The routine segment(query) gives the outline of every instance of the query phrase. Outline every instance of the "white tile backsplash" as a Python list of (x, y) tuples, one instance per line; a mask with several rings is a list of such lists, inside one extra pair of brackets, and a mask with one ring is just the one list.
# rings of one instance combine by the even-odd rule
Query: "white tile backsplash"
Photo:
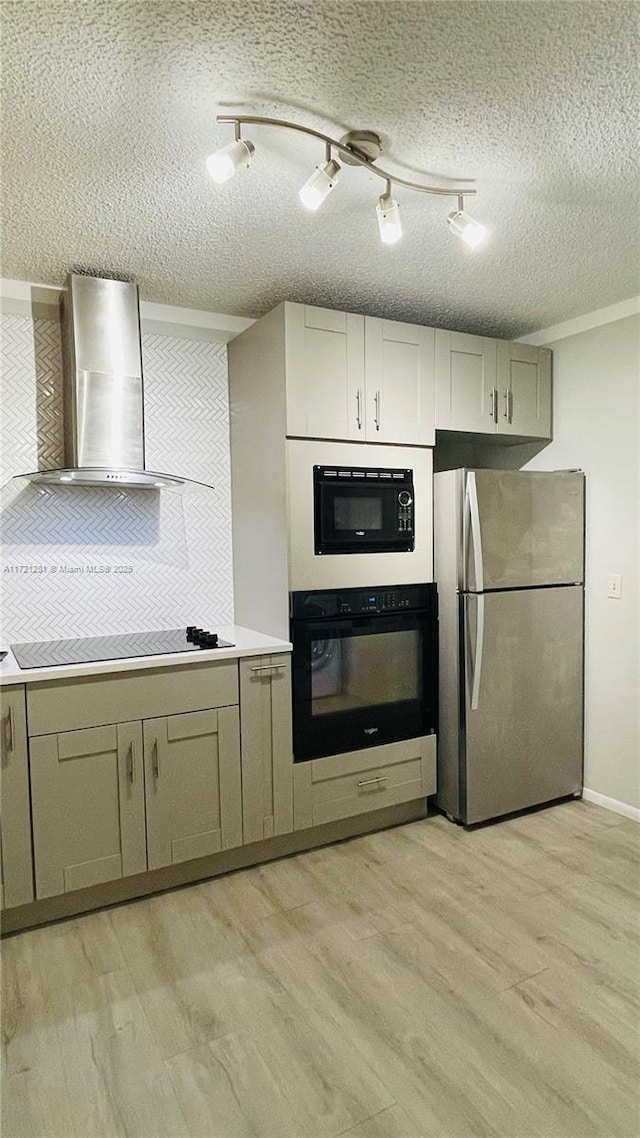
[(12, 475), (59, 465), (62, 459), (62, 405), (59, 325), (55, 321), (2, 314), (0, 318), (1, 356), (0, 404), (1, 488), (0, 492), (2, 644), (19, 641), (115, 633), (200, 623), (212, 627), (233, 620), (227, 355), (225, 345), (158, 335), (143, 335), (147, 468), (211, 483), (213, 489), (188, 487), (185, 493), (74, 487), (41, 487), (13, 480)]

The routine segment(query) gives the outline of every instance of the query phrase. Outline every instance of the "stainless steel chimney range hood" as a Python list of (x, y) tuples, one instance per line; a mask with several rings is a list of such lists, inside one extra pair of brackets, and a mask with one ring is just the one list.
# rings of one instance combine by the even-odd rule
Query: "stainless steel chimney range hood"
[(138, 286), (134, 283), (71, 273), (67, 278), (66, 291), (61, 298), (61, 317), (63, 361), (64, 445), (65, 468), (39, 471), (19, 476), (35, 483), (50, 485), (115, 486), (124, 488), (180, 490), (194, 480), (146, 470), (144, 457), (143, 381)]

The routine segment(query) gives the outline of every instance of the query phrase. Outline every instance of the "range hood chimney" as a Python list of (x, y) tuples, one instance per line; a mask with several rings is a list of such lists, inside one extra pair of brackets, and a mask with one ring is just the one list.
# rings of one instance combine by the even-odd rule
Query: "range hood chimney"
[(143, 386), (138, 286), (132, 283), (71, 273), (67, 278), (66, 292), (61, 298), (64, 417), (64, 469), (38, 471), (25, 476), (39, 484), (112, 485), (134, 488), (181, 489), (187, 479), (145, 470), (144, 454)]

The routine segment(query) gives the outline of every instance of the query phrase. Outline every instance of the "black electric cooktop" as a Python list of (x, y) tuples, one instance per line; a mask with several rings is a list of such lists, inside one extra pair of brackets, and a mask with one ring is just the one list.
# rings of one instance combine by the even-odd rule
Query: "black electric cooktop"
[(180, 629), (130, 633), (121, 635), (14, 644), (10, 647), (19, 666), (24, 669), (104, 661), (175, 653), (199, 651), (205, 649), (234, 647), (232, 643), (219, 639), (217, 634), (192, 626)]

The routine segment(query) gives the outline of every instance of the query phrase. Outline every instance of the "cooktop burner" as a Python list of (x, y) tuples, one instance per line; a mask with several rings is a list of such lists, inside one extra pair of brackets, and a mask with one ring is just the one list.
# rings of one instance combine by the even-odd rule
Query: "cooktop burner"
[(25, 669), (84, 663), (195, 651), (205, 649), (233, 647), (232, 643), (219, 639), (217, 634), (192, 626), (181, 629), (131, 633), (120, 635), (39, 642), (12, 644), (11, 649), (19, 666)]

